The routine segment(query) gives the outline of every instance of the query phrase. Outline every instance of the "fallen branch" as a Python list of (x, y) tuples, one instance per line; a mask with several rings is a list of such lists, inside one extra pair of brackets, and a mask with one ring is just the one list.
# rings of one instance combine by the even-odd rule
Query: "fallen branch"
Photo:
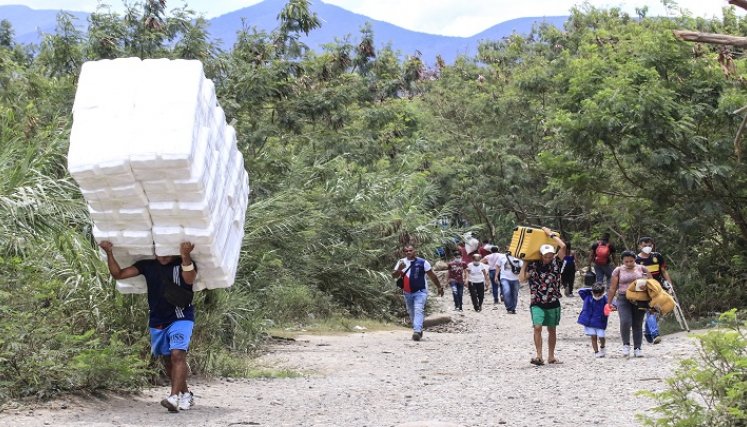
[[(698, 42), (721, 45), (726, 45), (742, 47), (747, 47), (747, 37), (741, 37), (721, 34), (709, 33), (705, 33), (683, 30), (674, 30), (673, 32), (676, 37), (683, 41)], [(747, 0), (743, 0), (745, 1), (747, 4)]]

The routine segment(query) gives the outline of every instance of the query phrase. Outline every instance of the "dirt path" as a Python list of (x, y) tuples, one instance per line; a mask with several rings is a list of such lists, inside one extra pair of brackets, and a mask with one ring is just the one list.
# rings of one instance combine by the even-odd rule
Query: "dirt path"
[[(610, 338), (608, 358), (594, 360), (588, 339), (575, 322), (581, 307), (580, 298), (563, 298), (563, 317), (558, 332), (558, 357), (564, 364), (538, 367), (529, 364), (533, 349), (526, 291), (522, 289), (518, 314), (512, 315), (488, 302), (481, 314), (465, 307), (464, 315), (454, 315), (456, 322), (448, 328), (451, 332), (426, 331), (423, 342), (412, 342), (408, 330), (353, 334), (342, 336), (303, 336), (294, 344), (275, 346), (262, 360), (269, 365), (302, 371), (307, 375), (301, 378), (266, 380), (220, 380), (192, 383), (197, 405), (188, 412), (169, 414), (157, 403), (168, 392), (165, 387), (145, 391), (142, 395), (102, 400), (66, 400), (50, 402), (42, 407), (0, 412), (0, 423), (9, 426), (141, 426), (145, 425), (236, 426), (396, 426), (420, 421), (422, 426), (562, 426), (597, 425), (636, 426), (635, 413), (646, 410), (653, 403), (633, 393), (642, 389), (659, 389), (679, 359), (692, 355), (695, 343), (683, 334), (666, 336), (662, 344), (655, 346), (644, 344), (644, 358), (624, 359), (621, 355), (617, 316), (613, 314), (608, 331)], [(444, 299), (432, 297), (429, 302), (450, 307), (449, 295)], [(450, 309), (439, 309), (452, 315)]]

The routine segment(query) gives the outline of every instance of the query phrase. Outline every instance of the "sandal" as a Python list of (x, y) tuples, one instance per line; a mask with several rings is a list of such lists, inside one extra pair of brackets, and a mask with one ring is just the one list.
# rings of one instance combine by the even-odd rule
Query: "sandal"
[(530, 361), (531, 364), (538, 366), (544, 365), (544, 363), (542, 359), (538, 358), (532, 358)]
[(548, 363), (551, 364), (563, 364), (563, 362), (557, 359), (552, 359), (554, 360), (549, 360)]

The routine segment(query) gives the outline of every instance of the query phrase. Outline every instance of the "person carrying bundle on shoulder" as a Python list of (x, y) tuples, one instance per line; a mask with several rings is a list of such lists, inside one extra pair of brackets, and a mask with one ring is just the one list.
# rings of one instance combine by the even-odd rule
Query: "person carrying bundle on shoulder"
[(142, 260), (122, 269), (113, 254), (113, 244), (108, 241), (103, 241), (98, 245), (106, 252), (108, 270), (114, 279), (121, 280), (135, 277), (142, 274), (146, 280), (149, 310), (149, 323), (152, 354), (164, 358), (167, 373), (171, 381), (171, 394), (160, 403), (171, 412), (190, 409), (194, 404), (194, 397), (187, 384), (188, 369), (187, 358), (195, 317), (192, 301), (192, 289), (197, 273), (197, 267), (190, 257), (195, 246), (189, 242), (183, 242), (180, 247), (180, 256), (158, 256), (153, 260)]
[[(660, 253), (655, 251), (655, 243), (652, 237), (642, 237), (638, 240), (639, 252), (636, 257), (636, 263), (646, 267), (653, 279), (655, 279), (661, 284), (663, 289), (670, 293), (673, 288), (673, 284), (668, 272), (668, 267), (664, 256)], [(644, 323), (644, 336), (649, 343), (658, 344), (661, 342), (658, 326), (658, 318), (656, 312), (648, 311), (645, 316)]]
[(631, 352), (630, 336), (632, 329), (633, 343), (633, 357), (642, 357), (642, 327), (644, 316), (644, 312), (635, 302), (628, 299), (626, 293), (629, 287), (636, 287), (636, 280), (652, 278), (646, 267), (636, 264), (636, 255), (634, 251), (627, 250), (621, 253), (622, 264), (613, 271), (611, 283), (608, 292), (608, 310), (617, 311), (620, 324), (620, 333), (623, 346), (622, 352), (624, 357), (629, 357)]
[(541, 229), (554, 241), (558, 248), (557, 253), (555, 247), (549, 244), (543, 244), (539, 250), (541, 256), (540, 260), (522, 264), (519, 276), (520, 281), (527, 281), (530, 289), (530, 306), (533, 328), (533, 334), (536, 356), (529, 362), (537, 366), (545, 364), (542, 355), (542, 328), (546, 326), (548, 333), (548, 363), (553, 364), (562, 363), (555, 357), (556, 335), (556, 329), (560, 321), (561, 311), (560, 299), (562, 295), (561, 289), (562, 285), (561, 280), (562, 259), (566, 256), (566, 244), (546, 226)]

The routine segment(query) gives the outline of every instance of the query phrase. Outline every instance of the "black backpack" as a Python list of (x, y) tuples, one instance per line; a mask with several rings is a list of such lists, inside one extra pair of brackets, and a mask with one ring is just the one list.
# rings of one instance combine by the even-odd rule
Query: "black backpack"
[(506, 252), (507, 263), (508, 263), (513, 274), (520, 274), (521, 268), (521, 267), (517, 259), (511, 256), (510, 252)]

